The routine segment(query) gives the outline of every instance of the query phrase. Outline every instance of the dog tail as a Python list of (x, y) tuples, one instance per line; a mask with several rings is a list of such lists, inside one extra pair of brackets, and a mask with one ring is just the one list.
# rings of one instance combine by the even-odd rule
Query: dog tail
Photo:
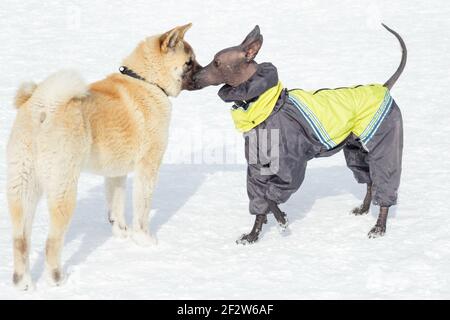
[(83, 80), (77, 72), (69, 70), (63, 70), (50, 75), (49, 77), (39, 84), (31, 83), (31, 82), (22, 84), (17, 93), (15, 99), (15, 104), (18, 109), (26, 103), (30, 105), (34, 115), (38, 115), (41, 117), (45, 117), (49, 114), (53, 114), (58, 107), (66, 105), (71, 99), (80, 99), (87, 96), (88, 92), (88, 88)]
[(17, 91), (15, 96), (14, 103), (15, 107), (18, 109), (21, 107), (30, 99), (34, 92), (37, 87), (37, 85), (33, 82), (28, 82), (21, 84), (21, 85)]
[(396, 37), (400, 43), (400, 45), (402, 49), (402, 56), (400, 64), (398, 68), (394, 74), (388, 79), (384, 85), (386, 87), (390, 90), (391, 90), (394, 85), (399, 78), (403, 71), (405, 67), (407, 60), (407, 49), (405, 43), (402, 38), (398, 33), (387, 26), (383, 23), (382, 22), (382, 26)]
[(48, 111), (53, 112), (58, 107), (66, 104), (71, 100), (75, 98), (81, 98), (86, 97), (88, 93), (88, 89), (84, 81), (77, 72), (70, 70), (62, 70), (51, 75), (36, 87), (31, 98), (33, 105), (38, 105)]

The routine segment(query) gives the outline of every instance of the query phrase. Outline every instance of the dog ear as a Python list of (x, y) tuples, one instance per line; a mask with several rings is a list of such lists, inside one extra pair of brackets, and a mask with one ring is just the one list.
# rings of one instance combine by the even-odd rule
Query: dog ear
[(170, 49), (174, 48), (178, 42), (179, 40), (179, 36), (180, 32), (179, 27), (176, 27), (160, 36), (159, 41), (160, 39), (160, 45), (161, 51), (165, 53)]
[(247, 61), (250, 61), (254, 59), (259, 51), (262, 45), (263, 41), (263, 37), (260, 33), (260, 29), (258, 25), (256, 25), (254, 29), (249, 33), (241, 44), (240, 46), (242, 47), (245, 52), (245, 54)]
[(179, 31), (178, 39), (179, 41), (184, 39), (184, 36), (187, 30), (188, 30), (192, 27), (192, 23), (188, 23), (188, 24), (178, 27)]
[(251, 42), (257, 38), (259, 35), (260, 37), (260, 29), (258, 25), (256, 25), (253, 30), (249, 33), (241, 44), (241, 46), (243, 46)]

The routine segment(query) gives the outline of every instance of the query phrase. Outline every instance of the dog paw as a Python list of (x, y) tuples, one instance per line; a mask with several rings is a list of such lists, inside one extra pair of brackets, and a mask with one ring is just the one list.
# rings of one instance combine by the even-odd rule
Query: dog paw
[(249, 244), (253, 244), (258, 241), (258, 236), (250, 233), (251, 234), (243, 234), (237, 241), (236, 239), (236, 244), (246, 245)]
[(278, 222), (278, 229), (281, 234), (283, 234), (287, 232), (288, 230), (289, 222), (287, 217), (285, 215), (284, 220), (284, 222)]
[(123, 239), (128, 237), (129, 233), (128, 229), (126, 225), (121, 225), (118, 223), (114, 222), (113, 224), (112, 222), (112, 232), (114, 237)]
[(60, 286), (65, 282), (66, 278), (64, 274), (60, 268), (55, 268), (57, 269), (47, 269), (47, 283), (51, 286), (55, 287)]
[(386, 227), (384, 226), (377, 226), (377, 225), (373, 227), (368, 234), (368, 237), (372, 239), (384, 236), (386, 229)]
[(147, 247), (157, 245), (157, 240), (151, 235), (147, 232), (140, 230), (134, 230), (132, 236), (133, 241), (140, 246)]
[(359, 215), (364, 215), (368, 213), (370, 208), (364, 206), (361, 206), (357, 207), (351, 210), (350, 214), (358, 216)]
[(31, 278), (30, 274), (28, 273), (20, 275), (16, 273), (14, 273), (13, 278), (13, 282), (16, 289), (23, 291), (30, 291), (34, 290), (34, 285)]

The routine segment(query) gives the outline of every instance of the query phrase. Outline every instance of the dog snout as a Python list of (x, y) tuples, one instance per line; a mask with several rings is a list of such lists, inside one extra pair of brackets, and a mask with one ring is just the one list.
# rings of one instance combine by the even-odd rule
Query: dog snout
[(198, 73), (196, 73), (192, 76), (194, 77), (192, 78), (195, 85), (197, 84), (200, 78), (199, 79)]
[(206, 67), (202, 67), (200, 70), (193, 75), (193, 82), (196, 90), (202, 89), (210, 85), (209, 80), (208, 68)]
[(194, 76), (203, 69), (203, 66), (201, 65), (195, 60), (194, 63), (193, 72)]
[(192, 66), (183, 73), (182, 80), (183, 84), (182, 85), (182, 89), (191, 91), (193, 90), (197, 90), (196, 83), (195, 85), (194, 77), (197, 72), (202, 69), (202, 66), (199, 64), (194, 60)]
[(198, 81), (201, 77), (201, 73), (202, 75), (204, 68), (202, 67), (198, 67), (200, 68), (197, 68), (193, 74), (193, 78), (194, 82)]
[(196, 89), (202, 89), (201, 82), (202, 76), (201, 78), (202, 69), (200, 69), (200, 70), (193, 74), (192, 81), (193, 79), (193, 85), (195, 88)]

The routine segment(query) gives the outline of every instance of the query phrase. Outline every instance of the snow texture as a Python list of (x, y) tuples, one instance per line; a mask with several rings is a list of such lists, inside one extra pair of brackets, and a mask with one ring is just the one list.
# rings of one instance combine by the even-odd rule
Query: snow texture
[[(0, 6), (0, 100), (1, 104), (0, 149), (0, 298), (17, 299), (223, 299), (311, 299), (450, 298), (450, 216), (448, 206), (450, 195), (450, 169), (449, 142), (442, 137), (450, 136), (450, 58), (450, 5), (448, 1), (295, 1), (115, 1), (24, 1), (2, 0)], [(148, 248), (139, 247), (131, 241), (114, 239), (107, 219), (102, 177), (84, 174), (80, 180), (77, 208), (65, 242), (62, 258), (68, 277), (63, 287), (52, 288), (46, 284), (44, 269), (44, 246), (49, 223), (45, 201), (39, 205), (33, 228), (31, 259), (32, 277), (36, 284), (35, 292), (18, 292), (12, 285), (12, 254), (11, 227), (4, 194), (6, 169), (5, 160), (6, 143), (16, 111), (13, 107), (13, 96), (20, 83), (27, 80), (40, 81), (59, 69), (77, 69), (89, 83), (117, 71), (122, 59), (145, 37), (193, 21), (193, 27), (186, 35), (202, 64), (208, 63), (217, 50), (240, 43), (256, 23), (260, 25), (265, 40), (257, 61), (270, 61), (278, 67), (281, 80), (286, 87), (311, 89), (383, 82), (394, 72), (400, 62), (400, 48), (396, 39), (379, 25), (382, 21), (403, 35), (409, 50), (409, 59), (404, 73), (392, 91), (403, 113), (405, 136), (404, 163), (399, 204), (390, 214), (386, 237), (368, 240), (367, 233), (376, 221), (377, 207), (365, 216), (355, 217), (348, 213), (363, 200), (365, 186), (356, 184), (341, 153), (333, 157), (310, 161), (303, 187), (281, 208), (290, 216), (289, 232), (281, 236), (272, 216), (260, 242), (251, 246), (236, 246), (235, 240), (250, 229), (254, 219), (248, 214), (242, 137), (233, 129), (228, 106), (219, 100), (215, 86), (196, 92), (184, 92), (174, 100), (169, 147), (165, 157), (152, 207), (151, 229), (158, 239), (158, 245)], [(130, 189), (128, 193), (127, 220), (131, 220)]]

